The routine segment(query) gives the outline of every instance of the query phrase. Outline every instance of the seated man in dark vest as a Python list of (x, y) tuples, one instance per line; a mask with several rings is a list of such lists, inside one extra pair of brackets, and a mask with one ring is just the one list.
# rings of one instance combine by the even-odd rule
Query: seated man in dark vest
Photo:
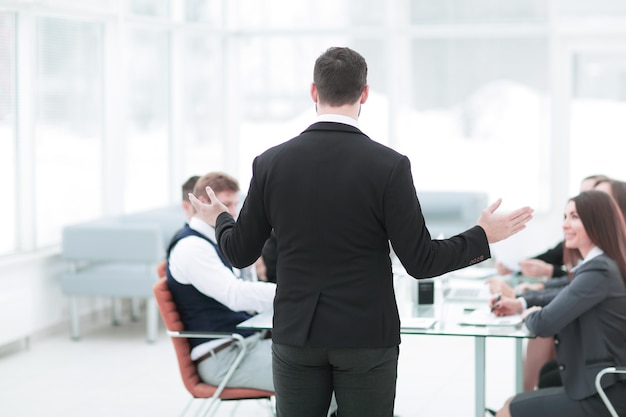
[[(271, 340), (263, 337), (263, 333), (235, 329), (236, 325), (255, 314), (272, 308), (276, 285), (271, 283), (238, 279), (228, 261), (220, 252), (216, 244), (214, 228), (193, 215), (188, 223), (173, 239), (168, 250), (167, 281), (186, 331), (201, 331), (238, 333), (245, 337), (247, 354), (228, 383), (229, 387), (245, 387), (274, 391), (271, 362)], [(212, 340), (191, 338), (189, 342), (192, 348), (191, 357), (197, 365), (199, 376), (207, 383), (217, 385), (238, 353), (238, 347), (230, 339)], [(198, 179), (194, 187), (194, 196), (207, 201), (206, 186), (212, 187), (220, 201), (227, 206), (231, 215), (236, 216), (239, 199), (239, 185), (234, 178), (224, 173), (212, 172)]]

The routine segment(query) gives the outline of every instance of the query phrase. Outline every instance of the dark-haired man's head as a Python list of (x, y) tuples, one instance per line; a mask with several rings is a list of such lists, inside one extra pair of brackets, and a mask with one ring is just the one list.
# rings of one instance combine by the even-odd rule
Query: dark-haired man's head
[(360, 54), (355, 51), (345, 47), (331, 47), (318, 57), (314, 66), (313, 82), (317, 89), (319, 103), (334, 107), (339, 107), (344, 105), (357, 103), (367, 85), (367, 64), (364, 58)]
[(188, 222), (193, 215), (195, 210), (189, 200), (188, 194), (193, 192), (194, 187), (196, 182), (200, 177), (196, 175), (190, 177), (183, 183), (182, 188), (182, 207), (185, 214)]

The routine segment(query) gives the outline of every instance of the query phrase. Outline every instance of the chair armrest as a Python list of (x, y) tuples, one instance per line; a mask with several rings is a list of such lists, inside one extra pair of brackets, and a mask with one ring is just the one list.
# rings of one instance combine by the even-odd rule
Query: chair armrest
[(215, 339), (229, 338), (236, 341), (240, 345), (241, 349), (240, 353), (235, 361), (239, 363), (245, 354), (247, 349), (242, 335), (236, 333), (214, 332), (204, 332), (182, 331), (175, 331), (167, 330), (167, 334), (171, 337), (180, 338), (192, 338)]
[(231, 364), (227, 373), (217, 387), (213, 397), (218, 399), (230, 379), (245, 356), (247, 348), (242, 335), (235, 333), (203, 332), (179, 331), (173, 331), (167, 330), (167, 334), (171, 337), (178, 338), (201, 338), (214, 339), (229, 338), (237, 341), (237, 345), (241, 346), (238, 354)]
[(595, 379), (595, 386), (597, 390), (599, 395), (612, 417), (619, 417), (619, 416), (606, 395), (601, 385), (601, 379), (604, 375), (609, 374), (626, 374), (626, 367), (622, 366), (617, 367), (609, 367), (605, 368), (598, 372)]
[(213, 339), (230, 338), (238, 340), (243, 342), (243, 337), (237, 333), (215, 332), (211, 332), (179, 331), (175, 331), (167, 330), (167, 334), (171, 337), (184, 338), (198, 338)]

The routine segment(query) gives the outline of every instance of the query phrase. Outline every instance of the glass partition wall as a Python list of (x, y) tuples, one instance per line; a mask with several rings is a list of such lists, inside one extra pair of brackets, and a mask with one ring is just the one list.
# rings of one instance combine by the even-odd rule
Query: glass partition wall
[[(626, 179), (618, 153), (601, 153), (624, 134), (619, 116), (623, 95), (626, 8), (622, 1), (516, 0), (501, 2), (486, 0), (319, 0), (304, 3), (284, 0), (124, 0), (117, 2), (64, 0), (0, 1), (0, 158), (2, 205), (0, 256), (58, 245), (62, 226), (69, 223), (178, 203), (180, 186), (188, 176), (222, 169), (238, 177), (245, 194), (255, 155), (298, 134), (316, 119), (314, 105), (309, 96), (314, 59), (330, 46), (349, 46), (363, 54), (369, 65), (370, 98), (361, 111), (360, 126), (374, 139), (410, 156), (417, 190), (487, 191), (492, 199), (503, 196), (506, 206), (530, 204), (540, 213), (557, 212), (583, 176), (599, 172)], [(589, 152), (589, 142), (604, 144)]]
[(0, 206), (0, 231), (0, 254), (12, 252), (18, 244), (17, 237), (17, 179), (16, 172), (17, 168), (16, 159), (17, 134), (16, 115), (16, 32), (15, 15), (11, 13), (0, 13), (0, 192), (3, 202)]
[[(375, 140), (393, 147), (411, 157), (417, 190), (488, 190), (492, 198), (502, 197), (511, 205), (530, 204), (539, 209), (548, 209), (549, 182), (544, 180), (549, 174), (549, 20), (546, 2), (515, 1), (506, 3), (453, 1), (369, 2), (358, 7), (351, 1), (335, 2), (326, 10), (323, 2), (318, 10), (299, 11), (280, 1), (255, 2), (260, 11), (234, 22), (242, 27), (238, 61), (234, 68), (242, 75), (239, 90), (241, 117), (238, 121), (240, 152), (238, 176), (243, 179), (251, 176), (251, 159), (269, 146), (287, 140), (305, 128), (314, 118), (314, 107), (308, 93), (314, 59), (330, 45), (347, 45), (362, 53), (369, 63), (370, 99), (363, 107), (360, 120), (363, 130)], [(246, 10), (251, 2), (228, 2), (236, 12)], [(288, 37), (273, 32), (292, 30), (295, 26), (306, 33), (295, 32)], [(331, 19), (316, 18), (320, 13), (330, 13)], [(308, 28), (321, 32), (315, 36), (306, 32)]]
[[(584, 47), (576, 45), (568, 59), (572, 74), (570, 107), (569, 108), (570, 156), (572, 178), (582, 178), (590, 173), (598, 173), (622, 180), (626, 180), (626, 173), (624, 167), (624, 149), (626, 149), (626, 37), (622, 44), (610, 46), (605, 42), (598, 42)], [(578, 186), (572, 183), (571, 187)]]

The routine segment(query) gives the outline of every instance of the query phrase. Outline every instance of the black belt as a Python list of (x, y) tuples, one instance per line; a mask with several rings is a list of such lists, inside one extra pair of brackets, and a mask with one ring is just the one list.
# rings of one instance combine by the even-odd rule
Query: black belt
[(229, 341), (224, 343), (210, 350), (206, 353), (202, 355), (198, 358), (192, 361), (196, 365), (197, 365), (204, 360), (214, 355), (237, 342), (237, 340), (231, 340)]

